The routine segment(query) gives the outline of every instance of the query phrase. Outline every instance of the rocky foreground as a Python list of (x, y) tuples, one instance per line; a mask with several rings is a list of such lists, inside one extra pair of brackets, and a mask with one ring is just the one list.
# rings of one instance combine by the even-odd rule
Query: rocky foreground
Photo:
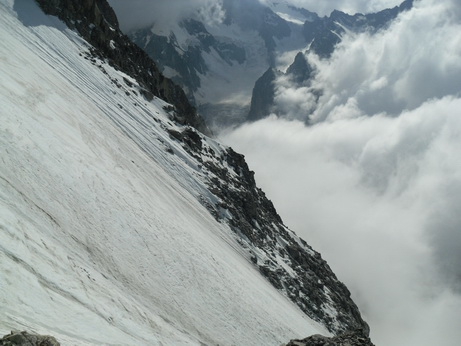
[(365, 337), (363, 332), (359, 330), (355, 331), (349, 332), (333, 337), (327, 337), (320, 335), (314, 335), (309, 337), (302, 340), (293, 340), (289, 342), (286, 346), (374, 346), (369, 337)]
[[(285, 346), (374, 346), (374, 345), (369, 338), (363, 336), (363, 331), (357, 331), (345, 333), (335, 337), (327, 337), (320, 335), (314, 335), (302, 340), (292, 340)], [(34, 334), (24, 331), (21, 332), (13, 331), (9, 334), (4, 336), (0, 341), (0, 346), (60, 346), (60, 343), (52, 336)]]
[(54, 337), (46, 335), (40, 335), (34, 334), (24, 331), (18, 332), (20, 331), (13, 331), (9, 334), (4, 336), (0, 341), (0, 346), (60, 346), (60, 344)]

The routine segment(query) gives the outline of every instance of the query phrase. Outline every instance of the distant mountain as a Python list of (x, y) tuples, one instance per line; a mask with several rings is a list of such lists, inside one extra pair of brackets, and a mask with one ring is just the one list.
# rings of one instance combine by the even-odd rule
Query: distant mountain
[[(283, 1), (273, 1), (264, 6), (257, 0), (225, 0), (222, 5), (226, 16), (221, 24), (208, 25), (195, 18), (188, 18), (171, 25), (168, 32), (162, 27), (153, 26), (129, 33), (134, 42), (147, 52), (159, 66), (161, 71), (185, 89), (189, 99), (198, 109), (211, 127), (216, 128), (233, 125), (267, 116), (267, 111), (273, 108), (273, 101), (268, 99), (272, 89), (267, 80), (267, 74), (270, 69), (291, 73), (312, 74), (300, 71), (299, 66), (296, 71), (286, 71), (287, 67), (279, 59), (289, 53), (295, 58), (297, 52), (311, 51), (323, 58), (328, 58), (347, 30), (355, 32), (367, 31), (375, 32), (389, 24), (398, 14), (412, 6), (413, 0), (405, 0), (400, 6), (371, 14), (359, 14), (351, 15), (338, 11), (333, 11), (329, 16), (319, 17), (316, 13), (289, 5)], [(261, 104), (261, 95), (265, 95), (265, 104)], [(256, 83), (260, 77), (265, 80)], [(294, 64), (301, 62), (299, 58)], [(295, 78), (300, 82), (299, 75)]]
[[(105, 0), (37, 0), (44, 12), (33, 1), (17, 1), (0, 5), (0, 28), (4, 44), (0, 51), (0, 102), (6, 111), (2, 114), (0, 184), (1, 225), (0, 240), (0, 270), (3, 274), (0, 330), (27, 329), (53, 335), (64, 344), (94, 345), (109, 344), (138, 345), (278, 345), (292, 338), (321, 333), (334, 335), (353, 330), (367, 338), (369, 330), (349, 292), (318, 253), (283, 224), (272, 203), (256, 185), (254, 175), (241, 155), (199, 132), (207, 129), (180, 88), (161, 74), (154, 63), (119, 31), (116, 17)], [(199, 23), (188, 21), (185, 29), (198, 35), (205, 34)], [(220, 44), (205, 35), (202, 43), (217, 48)]]
[(302, 39), (301, 26), (286, 21), (257, 0), (224, 0), (223, 5), (226, 14), (222, 24), (210, 26), (192, 17), (173, 24), (168, 32), (156, 25), (129, 33), (132, 40), (147, 52), (156, 62), (163, 73), (185, 89), (190, 101), (195, 105), (211, 127), (234, 124), (244, 121), (249, 111), (251, 93), (254, 83), (270, 66), (274, 66), (279, 47), (279, 42), (283, 40), (291, 40), (301, 43)]
[(366, 14), (360, 14), (350, 15), (340, 11), (335, 10), (327, 17), (322, 18), (318, 17), (304, 23), (303, 32), (306, 41), (310, 43), (309, 50), (324, 58), (330, 57), (336, 45), (341, 41), (341, 37), (349, 30), (353, 32), (362, 32), (367, 31), (373, 33), (386, 27), (394, 19), (398, 16), (398, 14), (411, 8), (414, 0), (405, 0), (402, 4), (391, 9), (386, 9), (376, 13)]

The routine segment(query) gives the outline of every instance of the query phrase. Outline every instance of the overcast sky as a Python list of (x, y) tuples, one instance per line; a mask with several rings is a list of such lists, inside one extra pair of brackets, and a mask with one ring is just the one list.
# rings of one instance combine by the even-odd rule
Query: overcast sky
[(345, 281), (371, 326), (373, 339), (377, 346), (459, 346), (461, 338), (461, 215), (461, 155), (461, 4), (457, 1), (421, 0), (413, 10), (402, 15), (388, 30), (373, 37), (364, 34), (347, 37), (329, 61), (318, 60), (314, 55), (307, 58), (319, 70), (313, 86), (324, 91), (314, 114), (310, 114), (312, 125), (307, 127), (302, 121), (313, 102), (308, 88), (296, 89), (285, 78), (278, 81), (277, 100), (291, 120), (273, 117), (240, 128), (222, 137), (226, 142), (245, 155), (260, 185), (274, 202), (286, 223), (324, 256), (341, 279)]

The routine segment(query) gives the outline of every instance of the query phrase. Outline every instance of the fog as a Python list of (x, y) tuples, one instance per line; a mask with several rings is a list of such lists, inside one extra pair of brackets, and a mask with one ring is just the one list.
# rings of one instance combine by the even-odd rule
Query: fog
[[(309, 54), (308, 59), (318, 72), (311, 87), (297, 89), (285, 78), (278, 80), (276, 102), (285, 115), (271, 117), (222, 134), (223, 140), (245, 155), (250, 166), (256, 173), (257, 182), (266, 192), (287, 224), (320, 252), (350, 289), (364, 316), (371, 326), (373, 340), (377, 346), (427, 346), (431, 345), (458, 346), (461, 336), (461, 215), (458, 210), (461, 200), (461, 62), (461, 25), (460, 4), (454, 1), (423, 0), (415, 2), (415, 8), (399, 17), (387, 30), (372, 37), (366, 34), (347, 36), (327, 62)], [(312, 95), (312, 88), (323, 92), (317, 103)]]

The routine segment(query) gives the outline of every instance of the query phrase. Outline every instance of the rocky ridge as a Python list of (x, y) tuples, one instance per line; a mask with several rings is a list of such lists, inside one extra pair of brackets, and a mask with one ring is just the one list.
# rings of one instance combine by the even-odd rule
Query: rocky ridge
[(180, 132), (170, 130), (170, 137), (181, 142), (183, 147), (201, 166), (207, 177), (206, 182), (211, 193), (217, 198), (213, 201), (207, 198), (202, 201), (218, 221), (228, 223), (234, 232), (237, 241), (245, 251), (247, 256), (274, 287), (278, 289), (310, 317), (326, 326), (329, 331), (336, 333), (359, 329), (366, 337), (369, 332), (368, 326), (363, 320), (345, 285), (339, 281), (328, 265), (316, 251), (283, 224), (272, 203), (261, 189), (257, 187), (254, 177), (254, 172), (249, 169), (242, 155), (229, 148), (222, 147), (218, 152), (208, 144), (208, 139), (190, 127)]

